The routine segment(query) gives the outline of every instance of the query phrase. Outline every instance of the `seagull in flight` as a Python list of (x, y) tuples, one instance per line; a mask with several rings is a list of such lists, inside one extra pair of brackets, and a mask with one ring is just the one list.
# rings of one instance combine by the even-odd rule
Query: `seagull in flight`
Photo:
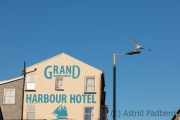
[(136, 48), (135, 47), (135, 51), (136, 51), (140, 49), (151, 51), (150, 49), (144, 48), (140, 45), (139, 46), (135, 39), (133, 36), (134, 43)]

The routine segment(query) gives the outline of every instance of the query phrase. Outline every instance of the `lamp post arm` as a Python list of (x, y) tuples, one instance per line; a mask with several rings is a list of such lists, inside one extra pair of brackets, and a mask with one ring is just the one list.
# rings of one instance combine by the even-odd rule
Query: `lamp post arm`
[(116, 66), (116, 56), (122, 56), (127, 55), (127, 53), (123, 53), (121, 54), (114, 54), (113, 57), (113, 66)]
[(128, 51), (130, 52), (119, 54), (113, 54), (113, 120), (116, 120), (116, 56), (122, 56), (129, 55), (138, 54), (141, 52), (139, 51)]
[(114, 54), (117, 56), (122, 56), (127, 55), (127, 53), (124, 53), (120, 54)]

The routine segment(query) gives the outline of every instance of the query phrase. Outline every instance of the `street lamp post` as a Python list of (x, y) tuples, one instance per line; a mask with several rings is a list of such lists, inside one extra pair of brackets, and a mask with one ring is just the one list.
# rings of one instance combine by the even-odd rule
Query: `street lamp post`
[(116, 56), (120, 56), (129, 55), (138, 54), (141, 52), (139, 51), (131, 51), (126, 53), (120, 54), (114, 54), (113, 57), (113, 120), (116, 120)]

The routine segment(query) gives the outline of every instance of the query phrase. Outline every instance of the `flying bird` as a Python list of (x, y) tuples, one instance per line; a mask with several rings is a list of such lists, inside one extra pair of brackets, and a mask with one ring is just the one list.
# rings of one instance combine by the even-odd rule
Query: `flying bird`
[(133, 36), (134, 43), (136, 48), (135, 47), (135, 51), (136, 51), (140, 49), (151, 51), (150, 49), (144, 48), (140, 45), (139, 46), (135, 39)]

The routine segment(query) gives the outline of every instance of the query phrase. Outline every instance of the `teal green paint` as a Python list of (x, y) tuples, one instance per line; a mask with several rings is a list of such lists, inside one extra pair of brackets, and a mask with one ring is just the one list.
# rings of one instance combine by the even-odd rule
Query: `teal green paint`
[(56, 102), (59, 103), (60, 103), (61, 99), (61, 95), (60, 94), (56, 94)]
[(64, 94), (62, 94), (62, 103), (66, 103), (66, 95)]
[(86, 95), (88, 96), (88, 103), (91, 103), (91, 95), (90, 94)]
[(66, 66), (66, 74), (71, 74), (71, 66)]
[(86, 103), (86, 99), (87, 95), (86, 94), (82, 94), (83, 98), (83, 103)]
[(77, 95), (76, 96), (76, 102), (79, 103), (81, 102), (81, 95), (79, 94)]
[(66, 106), (59, 105), (54, 111), (52, 114), (56, 116), (56, 119), (54, 120), (64, 120), (64, 117), (65, 119), (68, 115), (67, 109)]
[(71, 93), (70, 98), (70, 103), (75, 103), (75, 95), (72, 95)]
[(61, 66), (60, 73), (61, 74), (65, 74), (64, 67), (65, 66)]
[(48, 103), (49, 101), (48, 96), (49, 98), (48, 94), (44, 94), (44, 103)]
[[(78, 78), (80, 74), (80, 69), (77, 65), (73, 65), (73, 69), (72, 78)], [(75, 77), (75, 68), (77, 68), (77, 75)]]
[(58, 74), (58, 66), (55, 65), (54, 68), (54, 74)]
[(53, 79), (51, 78), (59, 75), (60, 76), (72, 77), (74, 79), (78, 78), (80, 75), (80, 71), (81, 73), (79, 66), (75, 65), (64, 65), (66, 66), (62, 65), (61, 66), (53, 65), (55, 66), (48, 65), (50, 66), (46, 66), (44, 70), (44, 75), (46, 79)]
[(47, 66), (44, 70), (44, 75), (47, 79), (51, 79), (52, 77), (52, 72), (49, 72), (49, 77), (47, 74), (47, 69), (53, 67), (49, 65), (50, 66)]
[(55, 98), (54, 94), (51, 94), (50, 97), (50, 102), (53, 103), (54, 103), (55, 99)]
[(42, 94), (38, 94), (38, 103), (43, 103), (43, 99), (42, 101), (43, 95)]
[(94, 101), (94, 95), (92, 95), (92, 103), (96, 103), (96, 101)]
[(95, 95), (91, 94), (70, 94), (70, 96), (68, 97), (67, 96), (66, 94), (26, 94), (26, 103), (67, 103), (67, 98), (68, 98), (71, 98), (69, 99), (68, 99), (70, 103), (96, 103), (95, 99)]
[(33, 97), (32, 103), (36, 103), (37, 102), (37, 98), (35, 93)]
[(26, 94), (26, 103), (29, 103), (27, 102), (31, 103), (32, 94), (31, 96), (31, 93), (29, 98), (28, 94)]

